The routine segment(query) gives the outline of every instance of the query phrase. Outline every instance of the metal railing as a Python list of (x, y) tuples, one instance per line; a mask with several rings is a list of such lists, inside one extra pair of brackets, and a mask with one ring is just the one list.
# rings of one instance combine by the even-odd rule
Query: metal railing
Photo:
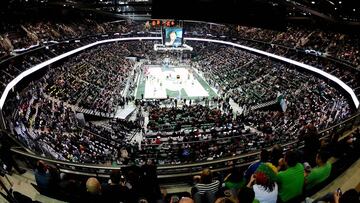
[[(201, 170), (206, 167), (210, 167), (215, 172), (227, 171), (230, 167), (229, 162), (231, 162), (237, 166), (246, 166), (257, 160), (260, 151), (256, 151), (240, 155), (196, 163), (167, 165), (160, 165), (157, 167), (159, 179), (175, 178), (180, 177), (188, 177), (200, 173)], [(32, 161), (42, 160), (55, 165), (63, 172), (86, 176), (90, 176), (109, 177), (111, 170), (128, 167), (130, 165), (112, 166), (104, 166), (92, 164), (85, 164), (51, 159), (27, 152), (23, 147), (14, 147), (10, 150), (17, 155), (27, 159), (34, 160)], [(342, 139), (348, 135), (354, 129), (359, 126), (360, 120), (360, 113), (357, 114), (333, 126), (319, 132), (320, 139), (326, 139), (334, 133), (340, 133), (343, 135), (338, 139)], [(283, 145), (285, 151), (294, 148), (302, 148), (303, 146), (302, 141), (295, 141)]]

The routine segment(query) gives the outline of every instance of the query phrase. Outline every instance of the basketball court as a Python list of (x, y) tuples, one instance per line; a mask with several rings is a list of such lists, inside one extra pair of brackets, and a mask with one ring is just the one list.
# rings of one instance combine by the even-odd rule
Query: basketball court
[(141, 76), (138, 82), (138, 87), (136, 93), (136, 98), (141, 99), (143, 94), (143, 99), (164, 99), (168, 98), (185, 99), (192, 99), (208, 97), (212, 97), (216, 96), (215, 91), (209, 86), (207, 82), (196, 73), (190, 66), (186, 67), (165, 66), (157, 65), (145, 65), (141, 74)]

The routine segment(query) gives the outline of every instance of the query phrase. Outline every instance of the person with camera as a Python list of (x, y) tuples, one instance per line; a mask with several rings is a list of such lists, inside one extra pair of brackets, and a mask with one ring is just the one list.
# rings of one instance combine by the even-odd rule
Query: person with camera
[(321, 197), (316, 199), (312, 199), (309, 197), (308, 196), (305, 200), (305, 203), (349, 203), (360, 203), (360, 194), (354, 189), (350, 189), (343, 193), (342, 192), (340, 188), (333, 192), (331, 192)]

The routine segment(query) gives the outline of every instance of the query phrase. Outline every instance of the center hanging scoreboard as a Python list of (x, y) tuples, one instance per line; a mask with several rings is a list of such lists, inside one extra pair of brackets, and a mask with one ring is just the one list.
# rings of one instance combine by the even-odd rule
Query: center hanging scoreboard
[(154, 50), (159, 51), (176, 50), (183, 51), (187, 50), (192, 51), (192, 47), (189, 46), (185, 44), (184, 43), (183, 34), (184, 36), (183, 21), (179, 20), (167, 19), (153, 19), (151, 20), (146, 22), (146, 27), (149, 28), (157, 28), (161, 29), (162, 43), (160, 44), (155, 44), (154, 46)]

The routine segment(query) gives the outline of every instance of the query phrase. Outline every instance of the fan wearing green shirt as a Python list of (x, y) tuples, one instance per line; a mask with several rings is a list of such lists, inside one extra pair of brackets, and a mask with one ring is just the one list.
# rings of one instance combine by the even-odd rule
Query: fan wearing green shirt
[(279, 161), (280, 163), (278, 164), (287, 166), (287, 169), (279, 172), (277, 177), (278, 189), (278, 195), (281, 202), (288, 202), (302, 194), (304, 182), (304, 167), (298, 160), (298, 154), (294, 151), (288, 151), (285, 155), (285, 160), (283, 161)]
[(315, 186), (326, 180), (330, 175), (332, 166), (331, 163), (328, 162), (329, 157), (329, 153), (325, 151), (321, 150), (317, 153), (316, 158), (316, 162), (317, 166), (311, 170), (311, 172), (306, 176), (305, 181), (305, 189), (308, 190), (312, 189)]

